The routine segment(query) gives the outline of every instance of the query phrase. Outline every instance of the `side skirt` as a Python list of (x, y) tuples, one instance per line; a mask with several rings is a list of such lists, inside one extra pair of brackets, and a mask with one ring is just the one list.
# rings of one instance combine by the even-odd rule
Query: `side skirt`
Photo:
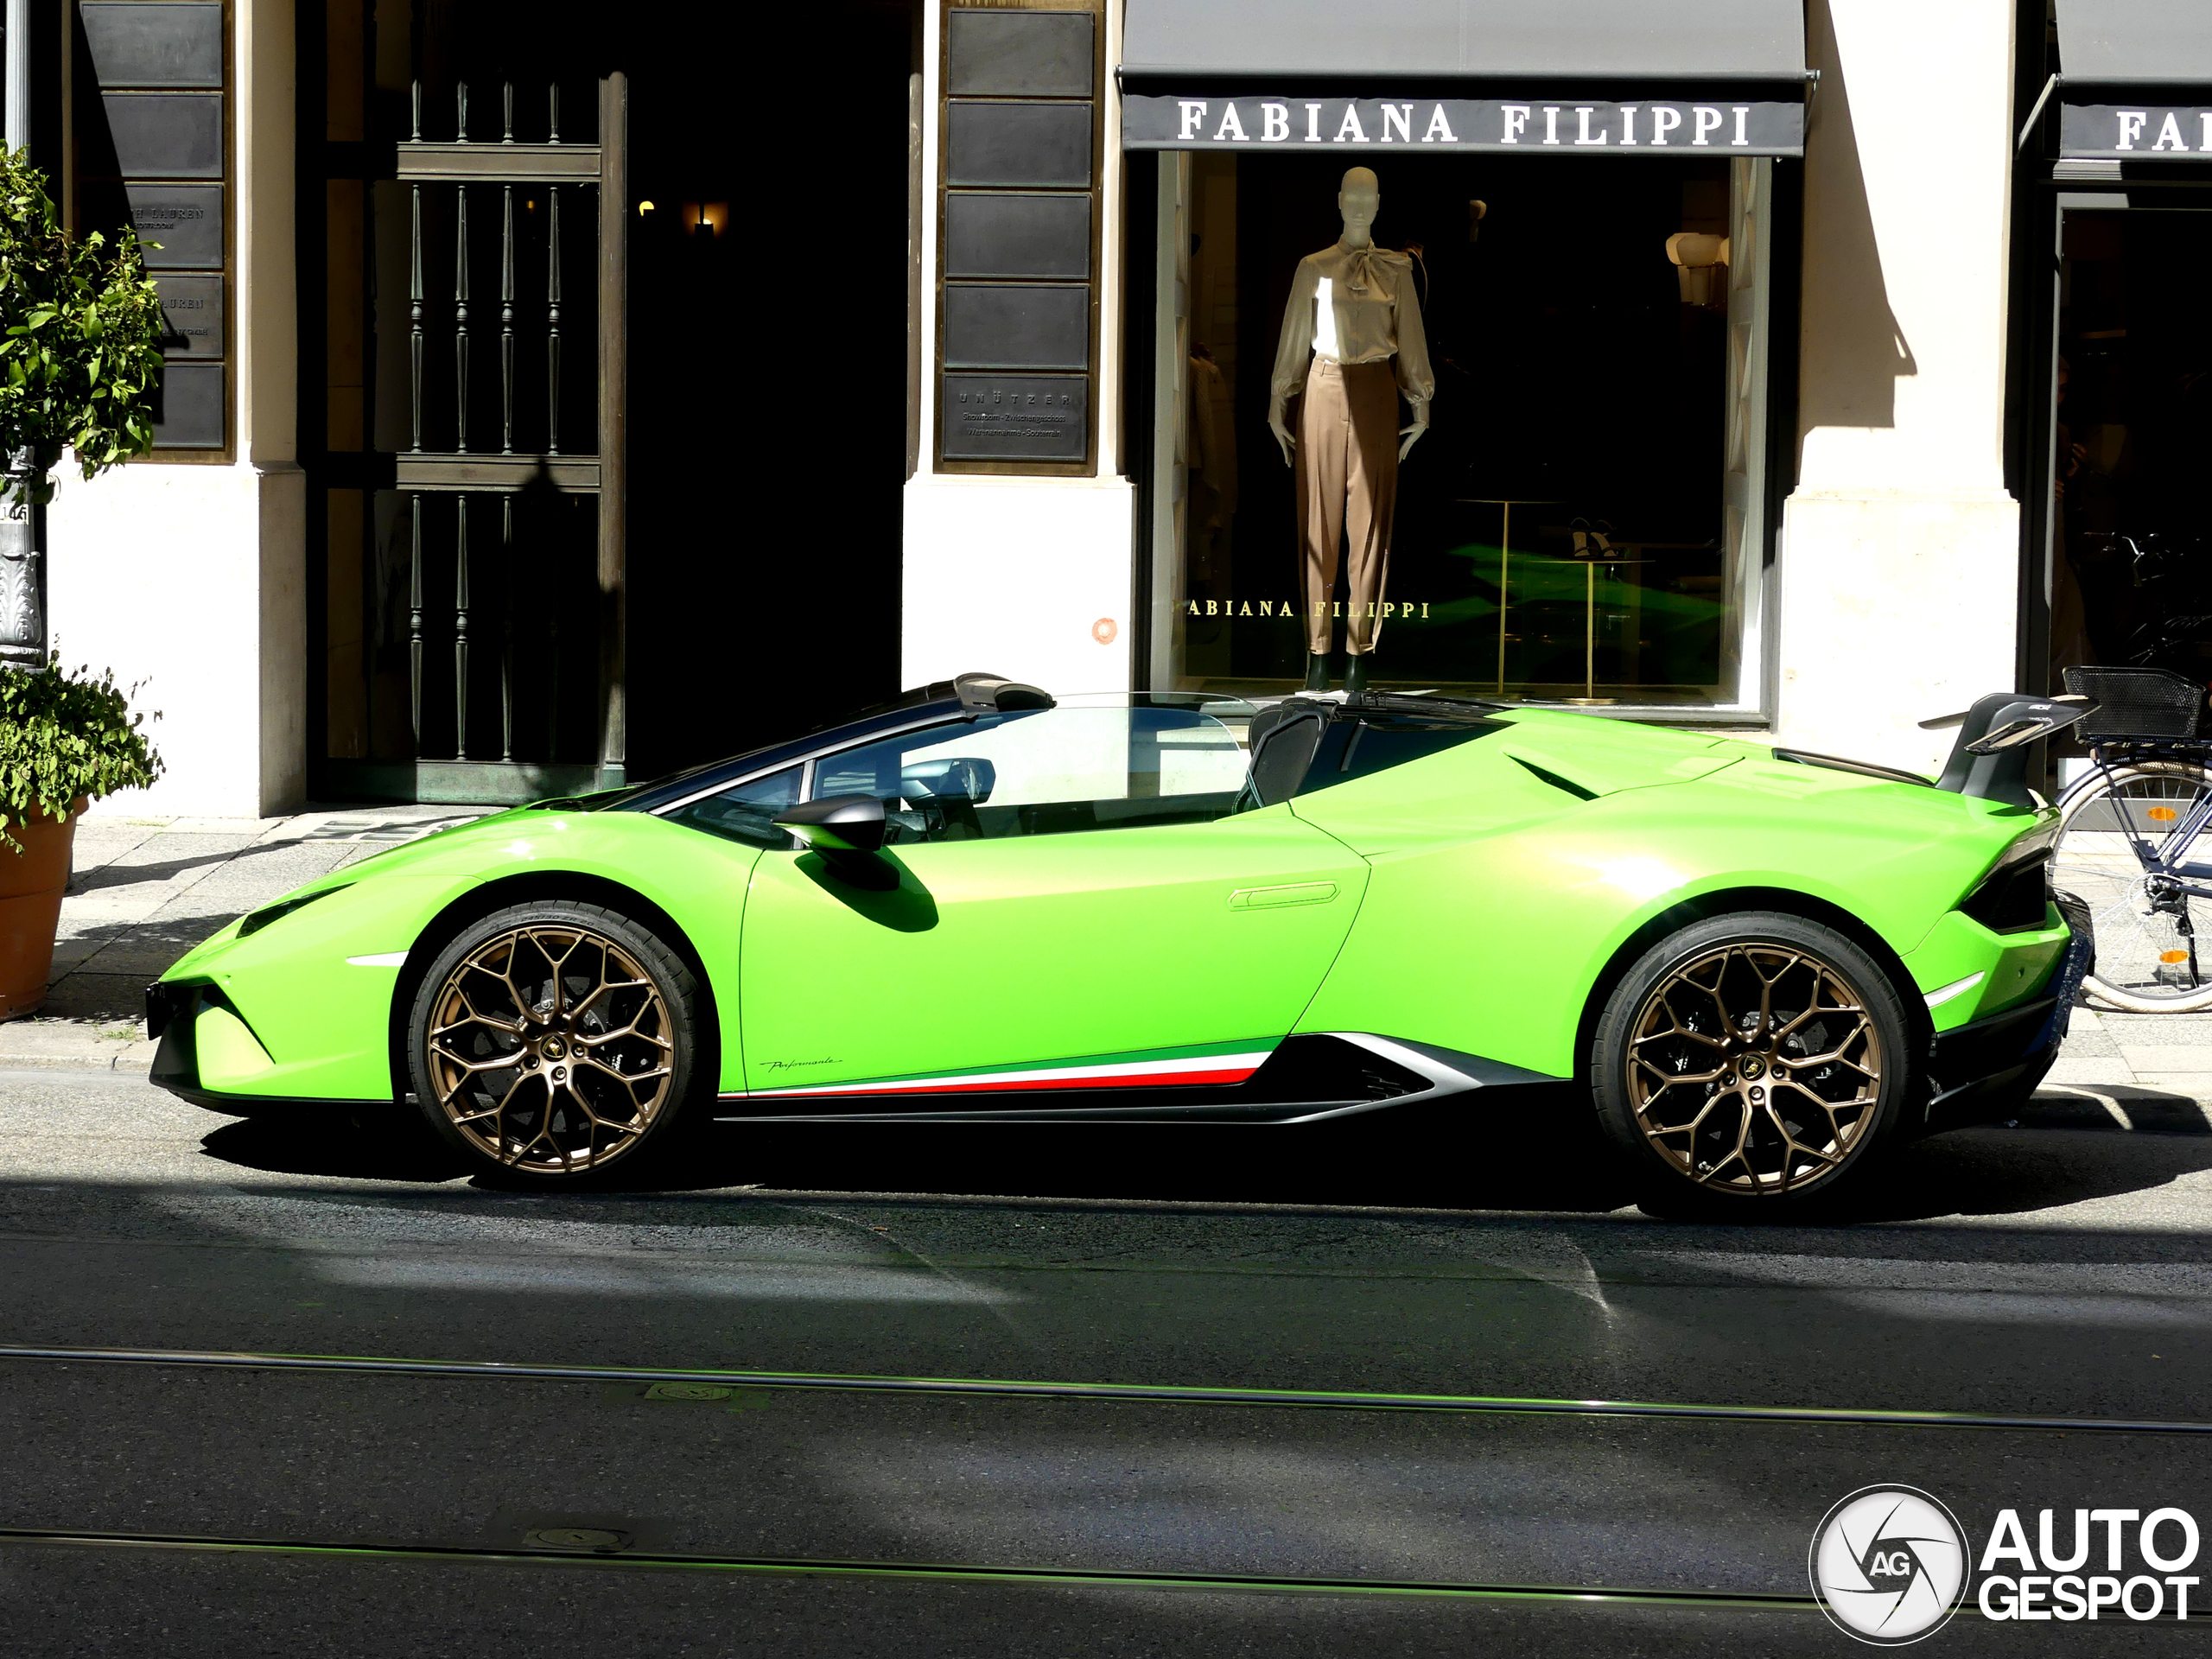
[(1030, 1122), (1299, 1123), (1349, 1116), (1489, 1089), (1560, 1085), (1570, 1081), (1469, 1054), (1372, 1033), (1331, 1032), (1286, 1039), (1246, 1080), (1226, 1084), (1114, 1088), (1104, 1101), (1097, 1086), (975, 1090), (974, 1104), (952, 1104), (957, 1095), (941, 1085), (908, 1094), (878, 1092), (848, 1097), (797, 1096), (766, 1091), (721, 1096), (717, 1121), (796, 1123), (854, 1122)]

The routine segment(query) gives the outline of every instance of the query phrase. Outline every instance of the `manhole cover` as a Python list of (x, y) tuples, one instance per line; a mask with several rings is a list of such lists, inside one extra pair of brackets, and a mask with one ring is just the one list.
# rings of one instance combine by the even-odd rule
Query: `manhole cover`
[(615, 1529), (576, 1526), (544, 1526), (528, 1529), (524, 1535), (524, 1542), (534, 1547), (576, 1552), (610, 1553), (626, 1548), (632, 1540), (629, 1533)]
[(644, 1397), (650, 1400), (702, 1401), (726, 1400), (731, 1398), (734, 1391), (731, 1386), (676, 1382), (662, 1382), (648, 1385)]

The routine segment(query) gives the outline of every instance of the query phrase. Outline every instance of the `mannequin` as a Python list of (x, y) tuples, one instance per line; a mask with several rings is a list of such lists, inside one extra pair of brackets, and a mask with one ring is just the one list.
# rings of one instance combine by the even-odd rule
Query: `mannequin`
[[(1337, 245), (1301, 259), (1293, 283), (1272, 379), (1268, 423), (1294, 475), (1308, 651), (1306, 690), (1326, 689), (1340, 537), (1349, 543), (1342, 597), (1346, 619), (1346, 690), (1364, 689), (1385, 588), (1398, 465), (1427, 429), (1434, 384), (1409, 256), (1375, 246), (1370, 231), (1379, 207), (1379, 184), (1372, 170), (1357, 166), (1344, 173), (1338, 200), (1344, 231)], [(1300, 398), (1295, 436), (1286, 423), (1286, 404), (1294, 395)], [(1400, 394), (1412, 410), (1410, 424), (1397, 426)]]

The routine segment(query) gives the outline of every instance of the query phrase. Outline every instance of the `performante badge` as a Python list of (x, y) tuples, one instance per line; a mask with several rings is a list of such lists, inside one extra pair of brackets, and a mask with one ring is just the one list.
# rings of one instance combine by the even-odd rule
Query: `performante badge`
[(1852, 1637), (1875, 1645), (1902, 1647), (1941, 1629), (1961, 1605), (1967, 1585), (1967, 1553), (1962, 1529), (1945, 1506), (1927, 1493), (1908, 1486), (1872, 1486), (1853, 1493), (1834, 1506), (1815, 1529), (1808, 1560), (1815, 1597), (1831, 1622)]

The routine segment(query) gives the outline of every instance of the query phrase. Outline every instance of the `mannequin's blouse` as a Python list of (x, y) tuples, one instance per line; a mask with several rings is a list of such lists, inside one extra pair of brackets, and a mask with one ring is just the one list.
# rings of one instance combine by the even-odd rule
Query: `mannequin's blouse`
[(1434, 381), (1408, 254), (1376, 247), (1350, 248), (1341, 242), (1300, 261), (1294, 280), (1271, 381), (1273, 396), (1283, 399), (1302, 391), (1313, 357), (1354, 365), (1395, 359), (1396, 384), (1409, 404), (1426, 404), (1433, 396)]

